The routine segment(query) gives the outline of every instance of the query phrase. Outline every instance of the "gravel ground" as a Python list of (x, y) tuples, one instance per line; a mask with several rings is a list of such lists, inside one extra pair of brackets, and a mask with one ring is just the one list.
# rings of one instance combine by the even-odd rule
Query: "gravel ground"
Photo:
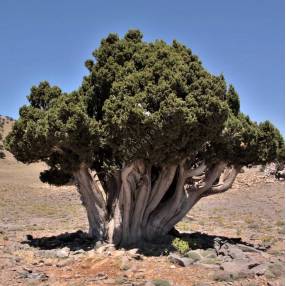
[[(40, 182), (38, 178), (39, 172), (45, 168), (43, 164), (24, 165), (15, 161), (9, 154), (6, 159), (0, 162), (0, 285), (144, 285), (149, 281), (149, 285), (179, 285), (183, 286), (214, 285), (283, 285), (284, 269), (273, 270), (274, 274), (267, 277), (264, 275), (230, 280), (223, 277), (216, 277), (214, 270), (196, 265), (191, 265), (185, 268), (171, 263), (166, 256), (146, 256), (134, 257), (123, 250), (94, 251), (87, 240), (84, 248), (82, 244), (77, 249), (59, 248), (66, 245), (58, 245), (59, 235), (65, 233), (75, 233), (79, 230), (87, 231), (87, 219), (75, 188), (71, 186), (58, 188), (45, 185)], [(284, 264), (284, 182), (278, 182), (270, 178), (265, 179), (259, 169), (252, 168), (240, 174), (233, 188), (226, 193), (201, 200), (177, 227), (182, 232), (200, 232), (206, 235), (224, 236), (230, 238), (240, 238), (245, 242), (253, 244), (262, 244), (270, 247), (264, 255), (269, 261), (279, 261)], [(54, 246), (50, 244), (52, 250), (42, 249), (27, 244), (27, 235), (37, 239), (56, 236)]]

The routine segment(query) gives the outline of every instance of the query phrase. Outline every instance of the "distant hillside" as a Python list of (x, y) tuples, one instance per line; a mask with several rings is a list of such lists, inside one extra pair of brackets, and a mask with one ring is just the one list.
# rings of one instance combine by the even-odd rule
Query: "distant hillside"
[(3, 138), (5, 138), (11, 130), (13, 125), (15, 121), (14, 119), (8, 116), (6, 116), (0, 115), (0, 122), (3, 122), (4, 126), (3, 124)]

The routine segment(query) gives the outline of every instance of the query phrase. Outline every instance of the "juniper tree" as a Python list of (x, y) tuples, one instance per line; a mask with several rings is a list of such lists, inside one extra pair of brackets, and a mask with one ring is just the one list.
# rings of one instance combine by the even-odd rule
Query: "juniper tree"
[(85, 64), (89, 72), (84, 78), (80, 87), (75, 92), (67, 93), (45, 81), (32, 88), (28, 98), (29, 104), (20, 108), (20, 115), (6, 141), (7, 149), (11, 151), (18, 160), (28, 164), (43, 160), (50, 168), (40, 174), (41, 181), (60, 186), (73, 178), (87, 212), (90, 235), (99, 240), (108, 240), (118, 245), (137, 244), (145, 240), (152, 240), (169, 232), (191, 209), (201, 198), (227, 191), (231, 186), (242, 166), (249, 164), (263, 164), (284, 156), (284, 142), (278, 130), (268, 121), (258, 124), (252, 121), (240, 111), (239, 97), (232, 84), (228, 87), (222, 75), (216, 76), (211, 74), (205, 69), (197, 56), (188, 48), (175, 40), (170, 45), (160, 40), (149, 43), (142, 40), (142, 33), (137, 30), (130, 30), (122, 39), (116, 34), (109, 34), (93, 53), (93, 59), (87, 60)]

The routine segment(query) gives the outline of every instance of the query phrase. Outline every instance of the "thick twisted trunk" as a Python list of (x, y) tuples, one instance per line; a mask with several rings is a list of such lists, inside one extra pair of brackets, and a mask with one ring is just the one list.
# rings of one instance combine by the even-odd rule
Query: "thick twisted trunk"
[(82, 165), (79, 170), (74, 173), (75, 178), (77, 187), (81, 197), (81, 200), (85, 208), (86, 208), (89, 225), (89, 232), (90, 236), (96, 239), (101, 240), (105, 238), (106, 234), (106, 211), (105, 202), (104, 198), (102, 194), (102, 190), (97, 181), (97, 175), (95, 179), (94, 177), (89, 169), (86, 165)]
[(190, 210), (201, 198), (210, 195), (223, 192), (230, 188), (240, 168), (236, 166), (226, 167), (225, 163), (221, 162), (209, 168), (203, 163), (198, 166), (190, 168), (186, 166), (186, 160), (184, 160), (178, 165), (171, 165), (156, 169), (156, 176), (154, 181), (151, 173), (152, 167), (141, 160), (138, 160), (125, 166), (105, 183), (103, 188), (95, 172), (91, 172), (87, 166), (83, 165), (74, 175), (83, 204), (86, 208), (90, 229), (90, 234), (96, 239), (103, 240), (107, 240), (117, 245), (137, 245), (141, 243), (145, 240), (153, 240), (159, 236), (167, 234)]

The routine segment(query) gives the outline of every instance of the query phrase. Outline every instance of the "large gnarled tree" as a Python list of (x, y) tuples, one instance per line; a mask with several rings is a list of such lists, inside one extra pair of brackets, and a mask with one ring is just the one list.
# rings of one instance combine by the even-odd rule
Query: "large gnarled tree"
[(122, 40), (115, 34), (110, 34), (93, 53), (95, 60), (86, 60), (86, 66), (89, 72), (79, 89), (69, 94), (62, 92), (60, 88), (51, 86), (45, 81), (33, 87), (28, 97), (29, 103), (20, 109), (20, 115), (6, 141), (6, 146), (18, 160), (27, 163), (43, 161), (50, 167), (40, 175), (41, 181), (57, 185), (65, 184), (73, 178), (77, 187), (88, 216), (90, 235), (99, 240), (107, 240), (119, 245), (138, 244), (145, 240), (151, 240), (170, 231), (191, 209), (201, 198), (227, 191), (232, 185), (241, 167), (247, 164), (263, 164), (284, 156), (284, 142), (278, 130), (268, 121), (258, 125), (240, 112), (239, 98), (233, 86), (227, 86), (223, 76), (214, 76), (205, 69), (196, 55), (188, 48), (176, 41), (169, 45), (160, 40), (150, 43), (144, 42), (140, 31), (130, 30)]

